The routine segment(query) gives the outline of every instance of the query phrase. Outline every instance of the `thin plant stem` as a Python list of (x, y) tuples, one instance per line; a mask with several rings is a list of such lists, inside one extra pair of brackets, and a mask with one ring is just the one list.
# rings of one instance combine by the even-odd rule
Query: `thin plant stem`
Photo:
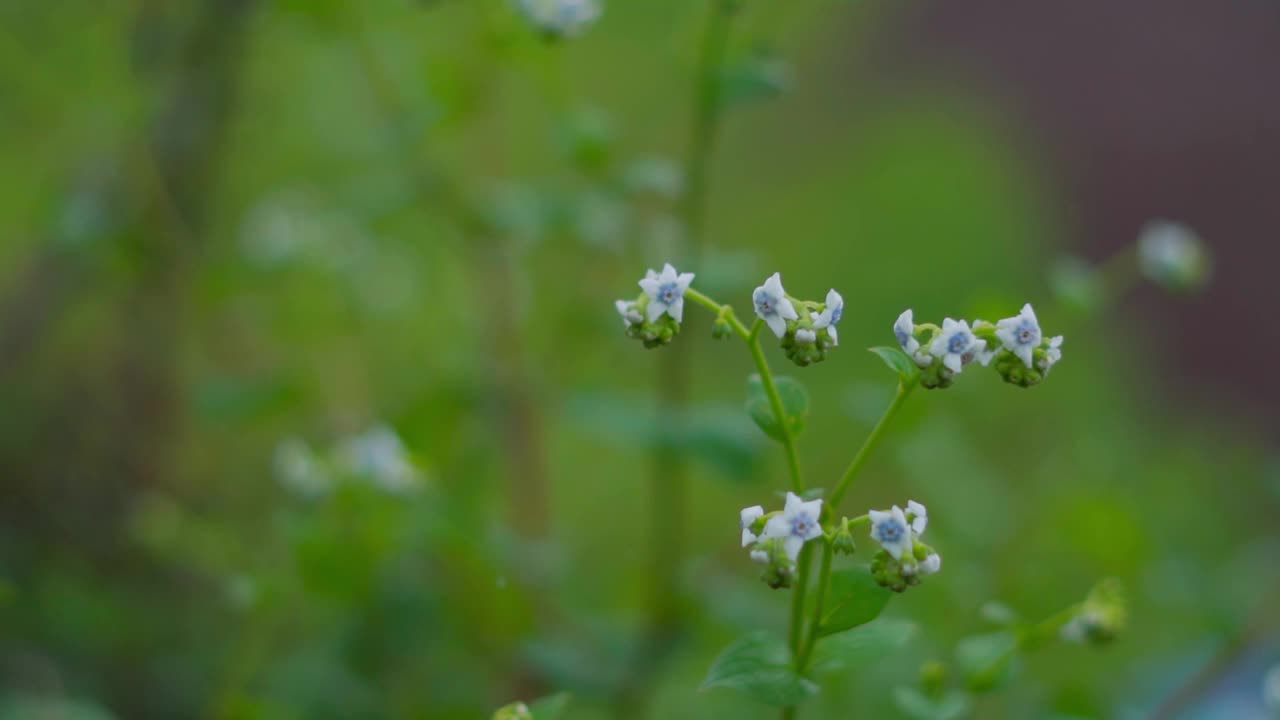
[(853, 480), (861, 470), (882, 437), (885, 429), (918, 384), (916, 380), (900, 382), (894, 397), (890, 404), (867, 438), (838, 482), (827, 504), (828, 510), (837, 507)]
[(795, 667), (798, 674), (805, 672), (819, 634), (822, 616), (824, 611), (830, 576), (833, 556), (833, 548), (830, 542), (824, 542), (821, 563), (817, 579), (817, 591), (814, 614), (809, 626), (807, 636), (796, 658)]
[(812, 545), (804, 544), (797, 561), (798, 570), (797, 580), (793, 587), (792, 594), (791, 620), (789, 636), (790, 645), (794, 657), (798, 657), (802, 641), (803, 630), (805, 597), (807, 593), (808, 576), (812, 558)]

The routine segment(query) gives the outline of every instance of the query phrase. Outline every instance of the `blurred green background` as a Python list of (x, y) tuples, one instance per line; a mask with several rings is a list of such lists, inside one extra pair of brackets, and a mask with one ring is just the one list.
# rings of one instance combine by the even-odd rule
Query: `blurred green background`
[[(711, 3), (685, 0), (613, 1), (582, 38), (547, 43), (500, 0), (78, 0), (0, 5), (0, 718), (475, 718), (513, 700), (564, 690), (574, 694), (567, 718), (773, 718), (775, 712), (727, 691), (698, 692), (706, 667), (731, 639), (756, 627), (784, 630), (788, 596), (768, 589), (737, 544), (736, 513), (786, 486), (781, 452), (741, 412), (750, 360), (737, 342), (715, 342), (701, 308), (689, 308), (680, 348), (650, 351), (623, 337), (612, 300), (636, 293), (635, 280), (670, 257), (698, 273), (696, 286), (748, 312), (750, 289), (779, 269), (796, 296), (818, 298), (834, 285), (847, 301), (841, 346), (824, 364), (792, 368), (769, 348), (774, 370), (801, 378), (814, 398), (801, 443), (806, 475), (829, 489), (893, 393), (893, 380), (875, 357), (861, 349), (890, 343), (892, 321), (907, 306), (920, 318), (1006, 316), (1029, 300), (1066, 354), (1050, 381), (1026, 392), (977, 371), (946, 392), (917, 393), (845, 506), (882, 507), (916, 497), (931, 508), (931, 542), (946, 558), (942, 574), (895, 600), (887, 612), (919, 626), (912, 644), (872, 668), (826, 686), (806, 717), (897, 717), (892, 688), (913, 684), (922, 661), (948, 658), (959, 638), (987, 629), (978, 609), (989, 600), (1037, 619), (1078, 600), (1100, 576), (1125, 582), (1131, 601), (1130, 630), (1112, 648), (1053, 646), (1021, 662), (1014, 683), (975, 706), (978, 718), (1269, 717), (1261, 704), (1263, 669), (1280, 659), (1274, 176), (1241, 171), (1206, 138), (1245, 137), (1243, 152), (1263, 166), (1280, 146), (1280, 108), (1195, 115), (1180, 135), (1159, 130), (1179, 123), (1126, 113), (1089, 22), (1055, 35), (1048, 2), (1021, 9), (1004, 33), (977, 43), (968, 31), (999, 22), (999, 2), (960, 22), (940, 3), (746, 0), (728, 38), (722, 125), (710, 159), (703, 253), (691, 260), (679, 217), (698, 45)], [(1202, 295), (1174, 296), (1139, 282), (1087, 312), (1058, 301), (1050, 278), (1064, 255), (1101, 261), (1130, 244), (1150, 216), (1184, 218), (1202, 229), (1218, 260), (1214, 285)], [(1280, 26), (1274, 4), (1209, 24), (1182, 2), (1112, 17), (1117, 34), (1154, 22), (1167, 37), (1238, 46), (1249, 70), (1195, 81), (1250, 94), (1272, 76), (1247, 49), (1265, 47)], [(655, 414), (663, 354), (683, 352), (693, 370), (688, 412)], [(1019, 49), (1048, 47), (1075, 75), (1008, 71)], [(1077, 113), (1056, 112), (1042, 86), (1111, 88)], [(654, 456), (687, 459), (682, 493), (654, 497)], [(1245, 190), (1173, 159), (1205, 157)], [(1126, 181), (1101, 198), (1089, 178), (1114, 175)]]

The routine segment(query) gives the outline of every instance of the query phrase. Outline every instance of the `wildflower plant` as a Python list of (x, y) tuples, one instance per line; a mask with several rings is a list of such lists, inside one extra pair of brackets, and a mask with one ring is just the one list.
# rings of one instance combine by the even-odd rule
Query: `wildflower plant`
[[(853, 665), (905, 642), (913, 628), (906, 622), (876, 619), (893, 595), (924, 584), (944, 566), (941, 553), (923, 540), (931, 519), (926, 505), (913, 499), (884, 508), (845, 515), (840, 504), (899, 410), (916, 388), (947, 389), (970, 367), (990, 368), (1006, 382), (1026, 389), (1044, 381), (1062, 356), (1063, 337), (1045, 334), (1031, 305), (995, 322), (945, 317), (940, 324), (916, 322), (913, 310), (905, 310), (890, 327), (898, 345), (871, 348), (898, 377), (898, 391), (842, 476), (827, 490), (806, 484), (795, 443), (808, 408), (808, 396), (796, 379), (773, 374), (763, 348), (772, 338), (792, 363), (802, 368), (822, 361), (839, 346), (838, 326), (844, 311), (844, 297), (833, 288), (820, 300), (801, 299), (787, 292), (780, 273), (772, 273), (749, 295), (755, 321), (744, 324), (731, 306), (714, 300), (693, 287), (694, 276), (667, 263), (660, 272), (651, 270), (639, 282), (641, 295), (614, 303), (628, 334), (652, 349), (673, 342), (681, 328), (686, 300), (713, 314), (713, 336), (743, 341), (757, 371), (749, 379), (747, 411), (759, 427), (783, 446), (790, 480), (781, 507), (756, 504), (739, 510), (740, 543), (752, 562), (762, 566), (760, 578), (770, 588), (792, 592), (789, 638), (784, 642), (765, 633), (752, 633), (724, 650), (707, 675), (703, 687), (730, 687), (782, 708), (783, 718), (794, 717), (800, 704), (818, 692), (821, 676)], [(1052, 630), (1093, 639), (1114, 633), (1123, 622), (1114, 594), (1103, 593), (1055, 618)], [(865, 556), (868, 564), (837, 568), (834, 555)]]

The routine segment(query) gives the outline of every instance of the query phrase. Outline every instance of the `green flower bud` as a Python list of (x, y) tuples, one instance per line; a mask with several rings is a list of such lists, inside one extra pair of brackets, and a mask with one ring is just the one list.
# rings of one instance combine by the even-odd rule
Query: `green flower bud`
[(1062, 627), (1060, 632), (1064, 640), (1099, 645), (1113, 641), (1124, 628), (1127, 622), (1127, 607), (1123, 587), (1117, 579), (1107, 579), (1100, 582), (1090, 591), (1077, 615)]
[(905, 563), (893, 558), (886, 550), (880, 550), (873, 559), (870, 568), (873, 577), (879, 585), (898, 593), (904, 592), (908, 586), (918, 585), (921, 581), (921, 575), (918, 571), (918, 565), (911, 558)]
[(783, 538), (772, 538), (759, 541), (750, 556), (754, 561), (767, 565), (760, 578), (773, 589), (789, 588), (796, 573), (795, 563), (787, 554)]
[(830, 539), (832, 550), (836, 553), (840, 554), (853, 555), (856, 550), (856, 546), (850, 526), (850, 521), (847, 517), (843, 518), (839, 526), (834, 532)]
[(712, 327), (712, 336), (716, 339), (723, 339), (732, 337), (733, 333), (733, 328), (725, 316), (722, 315), (717, 317)]

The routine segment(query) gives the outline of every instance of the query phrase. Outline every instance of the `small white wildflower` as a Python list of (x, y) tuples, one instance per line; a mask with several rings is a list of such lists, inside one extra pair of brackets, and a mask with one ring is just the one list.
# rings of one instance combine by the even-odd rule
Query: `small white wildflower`
[(770, 560), (769, 553), (764, 550), (752, 550), (750, 553), (750, 559), (755, 562), (762, 564), (769, 564)]
[(394, 493), (403, 493), (416, 487), (422, 480), (420, 473), (410, 460), (407, 452), (399, 436), (388, 425), (379, 425), (363, 433), (348, 439), (340, 449), (340, 457), (351, 472), (368, 479), (383, 490)]
[(615, 306), (624, 323), (624, 326), (628, 327), (641, 324), (645, 320), (637, 309), (635, 301), (619, 300), (615, 300)]
[(1280, 718), (1280, 665), (1274, 665), (1265, 675), (1263, 687), (1263, 698), (1266, 708), (1272, 713)]
[(911, 527), (914, 534), (918, 536), (923, 534), (928, 524), (928, 514), (925, 506), (913, 500), (907, 502), (906, 513), (911, 516)]
[(295, 436), (282, 440), (276, 447), (273, 457), (273, 465), (277, 480), (287, 489), (304, 497), (311, 498), (317, 497), (327, 492), (331, 486), (331, 480), (324, 466), (319, 462), (306, 442)]
[(872, 539), (878, 543), (896, 559), (900, 560), (904, 554), (909, 555), (912, 548), (912, 534), (904, 513), (900, 507), (894, 505), (890, 511), (880, 511), (872, 510), (868, 513), (872, 523), (870, 535)]
[(598, 0), (516, 0), (516, 6), (529, 22), (541, 31), (559, 36), (573, 36), (578, 34), (598, 18), (601, 13), (601, 7)]
[(649, 271), (644, 279), (639, 281), (639, 285), (650, 298), (647, 308), (647, 318), (649, 322), (654, 322), (665, 312), (677, 322), (682, 322), (684, 295), (695, 276), (693, 273), (678, 273), (671, 263), (666, 263), (661, 274)]
[(943, 324), (942, 331), (932, 343), (929, 351), (933, 356), (942, 359), (944, 365), (953, 372), (959, 373), (964, 364), (974, 359), (978, 353), (986, 350), (986, 341), (975, 338), (966, 321), (946, 318)]
[(1041, 344), (1042, 332), (1032, 306), (1028, 302), (1017, 316), (1000, 320), (996, 326), (995, 334), (1005, 348), (1021, 359), (1026, 367), (1031, 368), (1033, 364), (1033, 352)]
[(920, 344), (914, 335), (913, 309), (907, 309), (899, 315), (893, 327), (895, 336), (903, 352), (910, 356), (915, 357), (920, 348)]
[(1138, 253), (1141, 270), (1150, 279), (1163, 285), (1179, 288), (1193, 287), (1201, 283), (1208, 275), (1208, 260), (1203, 243), (1195, 232), (1187, 226), (1172, 221), (1156, 220), (1146, 224), (1141, 231), (1138, 242)]
[(814, 328), (819, 330), (826, 329), (833, 346), (838, 346), (838, 335), (836, 325), (842, 317), (843, 311), (843, 298), (836, 290), (830, 289), (826, 297), (824, 309), (820, 314), (813, 314)]
[(760, 539), (782, 538), (787, 556), (794, 562), (805, 542), (823, 535), (819, 520), (823, 500), (819, 499), (805, 502), (800, 496), (788, 492), (783, 512), (768, 519)]
[(756, 314), (764, 321), (775, 335), (780, 339), (786, 332), (786, 321), (791, 320), (796, 320), (799, 316), (791, 302), (787, 297), (780, 279), (780, 273), (776, 272), (766, 280), (764, 284), (753, 291), (752, 299)]
[(1042, 359), (1038, 362), (1037, 366), (1041, 371), (1046, 372), (1052, 368), (1056, 363), (1060, 361), (1062, 355), (1061, 348), (1063, 341), (1063, 336), (1055, 336), (1049, 340), (1048, 347), (1045, 351)]
[(817, 336), (814, 330), (803, 328), (798, 328), (795, 333), (795, 341), (799, 344), (812, 344), (816, 342)]
[(939, 554), (935, 553), (929, 553), (926, 557), (919, 565), (919, 569), (920, 573), (927, 576), (935, 574), (940, 570), (941, 564), (941, 559)]
[(745, 508), (740, 511), (740, 522), (742, 547), (746, 547), (756, 542), (758, 538), (751, 530), (753, 523), (765, 514), (762, 507), (758, 505)]

